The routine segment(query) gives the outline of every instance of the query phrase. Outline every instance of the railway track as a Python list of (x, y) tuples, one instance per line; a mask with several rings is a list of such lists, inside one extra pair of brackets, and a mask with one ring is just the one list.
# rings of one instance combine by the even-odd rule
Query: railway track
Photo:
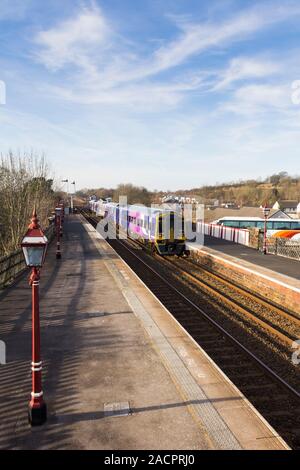
[[(202, 283), (193, 272), (196, 266), (189, 266), (189, 261), (158, 259), (149, 256), (138, 246), (133, 241), (115, 240), (109, 240), (110, 244), (189, 333), (275, 429), (293, 449), (300, 449), (300, 393), (295, 386), (295, 382), (290, 383), (286, 369), (292, 369), (290, 364), (283, 360), (276, 362), (276, 367), (272, 367), (270, 352), (264, 349), (255, 336), (256, 332), (254, 328), (263, 329), (266, 335), (270, 334), (275, 336), (277, 331), (286, 338), (276, 336), (286, 347), (292, 339), (291, 333), (279, 329), (274, 325), (262, 320), (263, 325), (254, 318), (253, 305), (246, 316), (250, 328), (246, 331), (241, 331), (241, 327), (224, 318), (224, 311), (219, 312), (219, 306), (224, 309), (223, 301), (226, 297), (226, 310), (237, 308), (240, 314), (245, 315), (245, 306), (230, 297), (227, 291), (225, 298), (220, 285), (215, 291), (208, 281)], [(83, 214), (95, 227), (99, 219), (87, 214)], [(286, 310), (284, 318), (288, 322), (293, 321)], [(220, 304), (217, 308), (216, 303)]]
[(168, 264), (173, 269), (178, 269), (181, 275), (219, 299), (220, 303), (225, 303), (246, 318), (257, 324), (285, 345), (291, 347), (296, 340), (300, 337), (300, 318), (283, 308), (280, 308), (273, 303), (226, 279), (222, 276), (215, 274), (210, 270), (186, 259), (177, 260), (166, 258), (162, 261)]

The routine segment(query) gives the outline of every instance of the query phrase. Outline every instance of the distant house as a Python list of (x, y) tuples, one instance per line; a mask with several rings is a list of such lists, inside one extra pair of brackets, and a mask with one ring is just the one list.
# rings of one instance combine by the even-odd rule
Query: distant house
[(205, 204), (205, 208), (207, 208), (209, 210), (213, 210), (219, 207), (220, 205), (219, 200), (217, 199), (206, 199)]
[(199, 204), (200, 201), (198, 197), (196, 196), (182, 196), (169, 195), (162, 197), (161, 200), (162, 203), (173, 204)]
[[(262, 208), (255, 207), (251, 207), (243, 206), (245, 207), (235, 209), (217, 208), (212, 211), (206, 209), (204, 216), (205, 222), (209, 223), (220, 218), (225, 217), (256, 217), (263, 218)], [(271, 219), (277, 218), (284, 219), (290, 219), (291, 217), (287, 214), (280, 210), (272, 209), (271, 210), (268, 218)]]
[(273, 205), (273, 209), (280, 210), (287, 214), (291, 216), (295, 215), (300, 214), (300, 202), (299, 202), (295, 200), (281, 200), (283, 201), (278, 201)]
[(270, 212), (270, 215), (267, 217), (270, 219), (275, 219), (273, 218), (280, 219), (290, 219), (292, 218), (290, 214), (286, 213), (281, 210), (272, 209)]
[(240, 207), (234, 202), (224, 202), (226, 203), (222, 203), (221, 206), (221, 207), (229, 209), (235, 209)]

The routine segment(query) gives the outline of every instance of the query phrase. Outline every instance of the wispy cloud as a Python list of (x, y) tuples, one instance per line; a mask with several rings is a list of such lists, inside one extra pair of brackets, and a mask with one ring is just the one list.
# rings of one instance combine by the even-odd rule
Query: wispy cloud
[(75, 16), (62, 22), (55, 27), (38, 33), (35, 39), (36, 44), (41, 48), (36, 53), (37, 60), (50, 69), (56, 70), (68, 65), (72, 64), (87, 70), (93, 75), (97, 69), (93, 62), (91, 56), (92, 51), (94, 58), (99, 51), (99, 46), (104, 49), (110, 33), (110, 28), (99, 7), (94, 4), (90, 8), (85, 7)]
[(264, 58), (246, 57), (238, 57), (231, 60), (228, 68), (221, 72), (220, 71), (220, 75), (219, 80), (213, 89), (214, 91), (219, 90), (223, 90), (233, 85), (242, 80), (256, 79), (261, 78), (268, 77), (280, 71), (281, 67), (279, 63), (274, 61), (273, 62)]
[[(99, 174), (105, 174), (106, 183), (114, 185), (122, 178), (151, 186), (186, 187), (222, 178), (249, 176), (260, 171), (276, 171), (276, 164), (282, 168), (282, 155), (290, 159), (290, 168), (294, 168), (293, 158), (299, 145), (300, 110), (290, 100), (292, 80), (300, 79), (299, 53), (298, 46), (300, 1), (255, 0), (251, 2), (211, 0), (209, 8), (203, 7), (204, 2), (181, 2), (181, 15), (172, 15), (171, 2), (146, 2), (148, 10), (139, 9), (132, 24), (123, 21), (134, 2), (121, 0), (110, 2), (99, 0), (66, 0), (62, 9), (60, 0), (42, 3), (37, 0), (24, 0), (24, 5), (33, 4), (27, 22), (15, 24), (13, 20), (14, 9), (7, 0), (0, 0), (5, 9), (0, 11), (0, 17), (9, 19), (2, 30), (10, 37), (10, 44), (4, 44), (1, 59), (2, 78), (8, 85), (8, 105), (1, 109), (1, 146), (37, 146), (47, 152), (57, 167), (67, 175), (71, 172), (80, 185), (99, 185)], [(89, 169), (82, 168), (83, 159), (89, 163)], [(22, 4), (21, 0), (12, 0), (11, 5)], [(33, 40), (28, 41), (30, 31), (34, 31)], [(215, 175), (219, 167), (223, 175)], [(254, 5), (245, 9), (244, 3)], [(37, 33), (37, 22), (41, 22)]]
[(227, 100), (227, 102), (222, 103), (218, 109), (223, 112), (231, 112), (235, 114), (242, 115), (248, 118), (253, 118), (255, 115), (272, 112), (281, 113), (284, 111), (292, 110), (291, 97), (291, 90), (289, 84), (280, 84), (276, 85), (268, 84), (252, 84), (243, 86), (235, 90), (232, 97)]
[(180, 102), (186, 93), (203, 86), (205, 77), (210, 80), (209, 86), (214, 92), (242, 79), (263, 77), (275, 71), (277, 66), (270, 62), (265, 62), (247, 58), (239, 58), (232, 60), (227, 71), (201, 71), (192, 78), (182, 76), (182, 71), (174, 75), (174, 83), (158, 82), (161, 73), (181, 65), (194, 55), (198, 55), (212, 48), (222, 48), (231, 43), (239, 41), (277, 22), (281, 22), (292, 16), (300, 15), (300, 5), (293, 3), (283, 7), (274, 5), (272, 9), (267, 6), (257, 6), (241, 12), (222, 22), (194, 24), (177, 18), (175, 25), (179, 31), (178, 37), (155, 50), (146, 58), (138, 55), (130, 50), (130, 42), (127, 47), (119, 46), (120, 36), (112, 27), (100, 9), (96, 4), (79, 10), (76, 15), (47, 30), (39, 32), (35, 39), (39, 49), (36, 53), (37, 59), (51, 70), (57, 70), (72, 65), (83, 72), (80, 76), (73, 70), (72, 87), (68, 82), (68, 88), (57, 86), (51, 89), (66, 99), (84, 103), (129, 104), (144, 104), (147, 108), (150, 104), (173, 105)]
[(223, 48), (233, 42), (240, 42), (250, 35), (279, 22), (283, 22), (289, 18), (300, 15), (300, 5), (287, 3), (285, 6), (273, 5), (269, 4), (260, 6), (256, 6), (245, 10), (222, 22), (195, 24), (183, 21), (177, 21), (177, 27), (182, 30), (178, 38), (163, 46), (154, 52), (151, 58), (139, 68), (136, 71), (138, 77), (143, 77), (155, 74), (180, 65), (192, 56), (202, 53), (212, 48)]
[(82, 88), (73, 90), (69, 88), (61, 87), (49, 87), (47, 91), (69, 101), (85, 104), (125, 105), (134, 107), (136, 110), (145, 108), (146, 105), (148, 111), (155, 110), (163, 106), (174, 107), (185, 97), (187, 93), (199, 88), (202, 82), (201, 78), (194, 78), (196, 79), (186, 80), (181, 82), (167, 83), (154, 83), (130, 84), (123, 86), (114, 87), (108, 90), (96, 85), (91, 85), (88, 89)]

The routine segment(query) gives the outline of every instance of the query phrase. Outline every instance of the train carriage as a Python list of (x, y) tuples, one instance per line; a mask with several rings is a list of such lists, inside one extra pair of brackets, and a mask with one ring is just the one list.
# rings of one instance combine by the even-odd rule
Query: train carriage
[[(101, 210), (108, 221), (114, 223), (118, 229), (122, 230), (130, 237), (136, 239), (145, 245), (156, 251), (161, 255), (176, 255), (180, 256), (187, 253), (184, 233), (182, 216), (180, 212), (174, 211), (167, 209), (152, 208), (136, 205), (120, 206), (116, 203), (101, 203)], [(98, 215), (100, 211), (97, 205)], [(95, 203), (92, 210), (95, 210)]]

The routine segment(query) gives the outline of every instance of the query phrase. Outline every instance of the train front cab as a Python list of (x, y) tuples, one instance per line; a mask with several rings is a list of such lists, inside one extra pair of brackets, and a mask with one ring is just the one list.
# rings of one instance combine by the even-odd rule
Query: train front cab
[[(176, 220), (176, 214), (173, 212), (168, 212), (164, 213), (161, 213), (156, 216), (156, 225), (155, 242), (155, 246), (159, 254), (163, 256), (170, 256), (174, 255), (181, 256), (185, 253), (186, 249), (185, 244), (185, 240), (183, 228), (183, 221), (181, 221), (181, 218)], [(182, 224), (181, 227), (177, 227), (176, 239), (175, 237), (175, 223), (179, 223)]]

